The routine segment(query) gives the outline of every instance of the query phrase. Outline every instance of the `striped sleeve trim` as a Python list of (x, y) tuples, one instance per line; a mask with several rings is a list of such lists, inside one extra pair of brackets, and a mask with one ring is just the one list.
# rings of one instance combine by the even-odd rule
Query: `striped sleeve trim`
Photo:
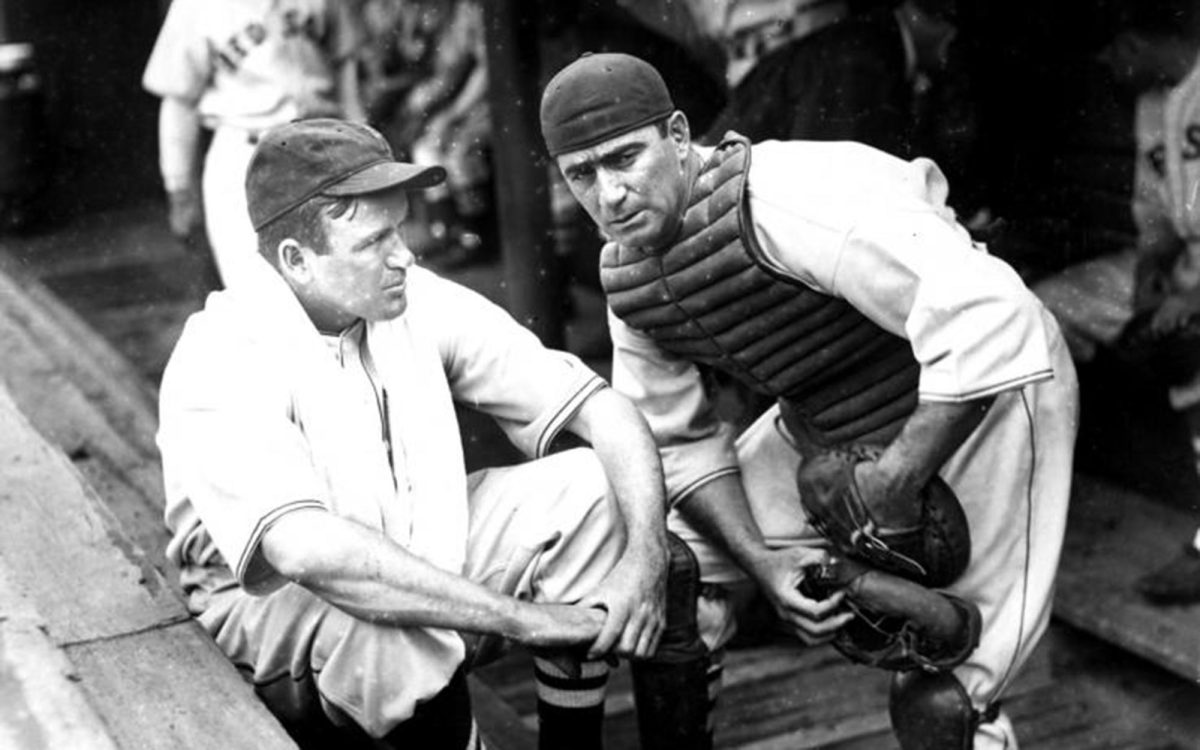
[(668, 496), (668, 502), (669, 506), (673, 507), (684, 500), (690, 494), (703, 485), (723, 476), (741, 473), (737, 466), (727, 466), (704, 475), (695, 479)]
[(539, 436), (536, 444), (535, 457), (541, 458), (545, 456), (555, 438), (562, 429), (575, 415), (589, 397), (608, 386), (602, 378), (594, 375), (590, 378), (556, 410)]
[(968, 392), (955, 394), (946, 394), (921, 390), (918, 397), (922, 400), (941, 402), (962, 402), (986, 397), (998, 394), (1005, 391), (1015, 390), (1035, 382), (1051, 379), (1054, 374), (1053, 369), (1047, 368)]
[(313, 509), (328, 510), (322, 502), (312, 499), (306, 499), (290, 502), (277, 507), (259, 519), (245, 545), (235, 571), (237, 580), (242, 584), (245, 580), (245, 576), (254, 554), (267, 530), (281, 518), (289, 513), (303, 509)]

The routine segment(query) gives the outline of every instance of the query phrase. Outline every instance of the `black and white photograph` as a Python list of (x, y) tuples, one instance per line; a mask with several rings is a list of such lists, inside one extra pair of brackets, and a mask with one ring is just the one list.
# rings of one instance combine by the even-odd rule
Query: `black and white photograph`
[(1188, 750), (1200, 738), (1200, 0), (102, 0), (0, 0), (0, 748), (30, 750)]

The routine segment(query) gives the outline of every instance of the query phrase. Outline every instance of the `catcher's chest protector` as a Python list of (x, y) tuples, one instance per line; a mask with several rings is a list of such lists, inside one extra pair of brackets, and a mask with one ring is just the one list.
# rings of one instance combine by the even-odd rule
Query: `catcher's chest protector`
[(815, 291), (767, 266), (754, 235), (745, 191), (751, 144), (744, 138), (730, 132), (698, 174), (679, 235), (671, 245), (655, 255), (609, 243), (601, 255), (601, 281), (614, 313), (629, 325), (650, 335), (664, 350), (732, 374), (758, 392), (779, 398), (784, 418), (793, 434), (821, 446), (890, 441), (916, 405), (919, 370), (907, 342), (882, 330), (846, 302)]

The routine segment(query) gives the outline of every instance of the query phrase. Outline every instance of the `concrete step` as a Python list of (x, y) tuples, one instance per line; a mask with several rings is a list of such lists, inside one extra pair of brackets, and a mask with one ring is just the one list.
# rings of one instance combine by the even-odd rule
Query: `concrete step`
[(20, 725), (19, 747), (40, 748), (105, 746), (58, 742), (66, 727), (103, 735), (119, 748), (174, 747), (261, 750), (296, 747), (231, 664), (226, 661), (141, 551), (123, 533), (119, 522), (65, 456), (34, 429), (5, 389), (0, 389), (0, 503), (5, 521), (0, 528), (0, 611), (21, 613), (14, 621), (3, 620), (5, 631), (25, 640), (3, 640), (3, 670), (16, 674), (38, 673), (59, 695), (50, 710), (41, 706), (42, 689), (36, 679), (21, 677), (15, 702), (4, 702), (3, 723)]

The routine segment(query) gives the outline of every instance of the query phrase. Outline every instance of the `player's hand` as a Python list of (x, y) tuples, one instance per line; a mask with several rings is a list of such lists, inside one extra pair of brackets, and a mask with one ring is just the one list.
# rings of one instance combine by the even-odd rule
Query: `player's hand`
[(654, 539), (627, 550), (602, 583), (580, 604), (602, 608), (608, 613), (603, 628), (589, 649), (588, 657), (594, 659), (610, 653), (635, 658), (647, 658), (655, 652), (665, 624), (665, 608), (667, 565), (667, 553), (664, 541)]
[(204, 219), (202, 198), (199, 189), (194, 186), (184, 188), (168, 192), (168, 220), (172, 234), (189, 246), (193, 244), (202, 233)]
[(606, 618), (605, 613), (598, 609), (577, 605), (545, 604), (522, 603), (520, 616), (521, 628), (516, 640), (529, 647), (541, 649), (562, 649), (572, 647), (583, 647), (593, 642), (600, 633)]
[(777, 615), (788, 630), (806, 644), (814, 645), (826, 642), (854, 616), (841, 607), (844, 593), (840, 591), (823, 600), (810, 599), (799, 591), (806, 566), (823, 563), (827, 558), (827, 553), (821, 549), (803, 546), (794, 546), (785, 548), (767, 550), (755, 560), (753, 573), (759, 586), (772, 605)]

